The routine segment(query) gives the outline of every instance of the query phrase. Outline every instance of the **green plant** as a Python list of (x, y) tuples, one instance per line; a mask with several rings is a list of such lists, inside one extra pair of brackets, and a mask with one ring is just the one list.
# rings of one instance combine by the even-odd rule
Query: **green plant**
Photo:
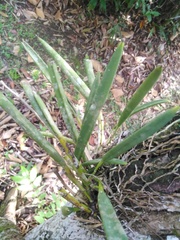
[(18, 185), (18, 189), (22, 194), (23, 198), (32, 199), (32, 203), (37, 206), (37, 208), (36, 213), (34, 217), (35, 219), (38, 223), (42, 223), (47, 219), (51, 217), (65, 204), (65, 200), (60, 196), (56, 196), (53, 192), (51, 196), (52, 197), (51, 201), (47, 201), (46, 198), (47, 194), (46, 193), (42, 191), (43, 186), (40, 186), (42, 181), (42, 177), (40, 174), (38, 177), (38, 172), (36, 166), (32, 167), (32, 164), (28, 164), (27, 166), (21, 165), (20, 167), (20, 171), (15, 175), (10, 178)]
[(16, 69), (10, 69), (8, 72), (9, 75), (11, 79), (16, 81), (20, 79), (20, 76)]
[(38, 172), (36, 166), (32, 167), (31, 168), (31, 164), (30, 164), (26, 167), (23, 165), (20, 166), (20, 171), (16, 175), (11, 177), (11, 178), (14, 182), (18, 184), (18, 189), (23, 192), (24, 197), (34, 197), (39, 194), (39, 187), (41, 183), (42, 179), (42, 177), (40, 174), (38, 177)]
[(42, 193), (38, 198), (38, 208), (34, 217), (37, 222), (41, 224), (42, 223), (47, 219), (51, 218), (54, 215), (61, 209), (66, 202), (61, 196), (58, 196), (54, 194), (52, 194), (52, 199), (47, 205), (46, 202), (46, 193)]
[(34, 80), (38, 80), (40, 75), (40, 71), (36, 69), (34, 69), (34, 71), (33, 69), (31, 73)]
[[(94, 74), (91, 61), (86, 58), (86, 70), (90, 88), (86, 84), (81, 78), (70, 66), (50, 45), (40, 38), (38, 38), (42, 45), (55, 62), (47, 65), (39, 55), (30, 47), (28, 43), (23, 42), (23, 46), (33, 59), (54, 89), (55, 96), (57, 100), (57, 104), (60, 110), (70, 136), (70, 137), (64, 136), (58, 128), (50, 114), (45, 104), (39, 95), (33, 91), (30, 85), (26, 81), (22, 81), (21, 84), (29, 100), (37, 115), (47, 128), (53, 137), (58, 140), (65, 154), (62, 157), (55, 149), (28, 119), (22, 115), (12, 103), (0, 92), (0, 105), (23, 129), (47, 154), (63, 168), (70, 181), (75, 184), (83, 196), (82, 200), (73, 195), (68, 189), (66, 185), (60, 189), (61, 196), (72, 203), (78, 209), (87, 213), (92, 213), (91, 206), (95, 200), (98, 202), (99, 209), (107, 239), (127, 239), (127, 238), (111, 204), (103, 189), (103, 183), (99, 177), (99, 169), (104, 165), (115, 165), (119, 164), (124, 165), (127, 163), (118, 158), (120, 156), (158, 131), (172, 119), (180, 108), (174, 107), (162, 113), (141, 128), (130, 135), (115, 146), (111, 146), (112, 141), (125, 121), (129, 119), (135, 113), (149, 107), (166, 101), (161, 100), (139, 105), (144, 97), (156, 82), (160, 76), (162, 71), (161, 67), (155, 68), (140, 86), (128, 102), (125, 108), (120, 115), (112, 133), (110, 137), (106, 140), (104, 135), (103, 114), (103, 107), (109, 94), (110, 89), (120, 61), (123, 53), (123, 43), (119, 44), (110, 61), (101, 79), (99, 74)], [(66, 96), (60, 74), (57, 69), (57, 64), (77, 90), (86, 100), (84, 115), (83, 119), (80, 118), (73, 104)], [(100, 157), (94, 160), (89, 148), (89, 139), (94, 130), (95, 126), (98, 130), (98, 142), (93, 156), (99, 155)], [(70, 151), (69, 144), (74, 147), (74, 152)], [(113, 216), (110, 223), (109, 215)], [(115, 227), (109, 228), (108, 225), (110, 224)], [(111, 149), (106, 151), (108, 145)], [(98, 195), (97, 199), (92, 198)]]

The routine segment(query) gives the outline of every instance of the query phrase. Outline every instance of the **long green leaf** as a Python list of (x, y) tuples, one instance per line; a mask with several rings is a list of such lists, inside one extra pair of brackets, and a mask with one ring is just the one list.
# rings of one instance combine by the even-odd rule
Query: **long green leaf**
[(88, 59), (85, 59), (84, 61), (86, 72), (88, 79), (90, 87), (91, 88), (93, 84), (95, 77), (93, 68), (92, 61)]
[(90, 106), (93, 104), (94, 98), (96, 96), (100, 82), (100, 74), (99, 72), (96, 76), (94, 81), (92, 85), (90, 94), (87, 100), (86, 108), (85, 112), (84, 117), (85, 118), (89, 111)]
[[(105, 162), (107, 163), (104, 164), (111, 165), (117, 164), (116, 165), (118, 164), (119, 165), (125, 165), (128, 163), (124, 161), (116, 158), (112, 158), (114, 159), (111, 159)], [(103, 159), (92, 159), (94, 160), (89, 160), (81, 164), (84, 166), (95, 165), (96, 165)]]
[(54, 132), (57, 137), (59, 140), (61, 144), (65, 149), (67, 148), (66, 145), (66, 140), (63, 135), (58, 128), (53, 119), (45, 104), (39, 95), (35, 92), (34, 91), (34, 96), (38, 104), (46, 119), (51, 128), (52, 132)]
[(157, 67), (157, 68), (153, 70), (145, 80), (136, 91), (132, 97), (129, 102), (128, 102), (126, 107), (122, 113), (118, 122), (117, 127), (116, 129), (121, 126), (124, 121), (128, 118), (135, 109), (140, 102), (141, 102), (144, 97), (149, 91), (159, 78), (161, 74), (162, 70), (162, 68), (161, 67)]
[(66, 96), (65, 93), (64, 89), (61, 82), (59, 72), (58, 74), (57, 68), (55, 63), (54, 62), (52, 67), (49, 66), (49, 71), (51, 79), (52, 84), (54, 89), (57, 100), (58, 105), (64, 121), (68, 130), (70, 133), (74, 141), (77, 141), (78, 135), (78, 131), (74, 122), (74, 119), (72, 115), (72, 111)]
[(159, 99), (161, 100), (156, 100), (146, 103), (145, 103), (141, 105), (136, 107), (131, 114), (131, 116), (136, 113), (151, 107), (156, 105), (169, 102), (167, 99)]
[(9, 100), (0, 92), (0, 105), (15, 121), (26, 133), (29, 136), (35, 141), (36, 141), (38, 145), (42, 148), (58, 163), (63, 167), (66, 167), (66, 164), (64, 160), (54, 148), (43, 136), (31, 122), (23, 116)]
[(22, 44), (25, 49), (29, 54), (34, 61), (36, 65), (37, 65), (48, 80), (49, 82), (50, 80), (50, 75), (49, 77), (48, 67), (47, 65), (37, 53), (29, 44), (24, 41), (23, 40)]
[(46, 50), (49, 54), (55, 61), (57, 65), (61, 67), (62, 70), (68, 77), (72, 82), (77, 90), (86, 98), (88, 98), (90, 91), (86, 84), (83, 81), (78, 75), (70, 66), (53, 48), (46, 42), (43, 39), (39, 38), (38, 38), (41, 43)]
[(122, 57), (123, 49), (124, 44), (122, 43), (120, 44), (119, 44), (110, 61), (107, 67), (102, 79), (98, 85), (98, 89), (97, 89), (92, 101), (91, 106), (85, 111), (85, 115), (83, 121), (80, 133), (75, 151), (75, 156), (76, 154), (77, 159), (80, 159), (82, 155), (86, 145), (92, 132), (101, 109), (103, 106), (107, 98), (115, 75), (121, 58)]
[(29, 100), (32, 106), (39, 118), (46, 126), (51, 132), (54, 136), (54, 134), (51, 130), (51, 128), (45, 117), (38, 104), (37, 103), (36, 99), (34, 97), (33, 91), (31, 86), (26, 80), (22, 80), (21, 83), (20, 83), (23, 88), (25, 93)]
[(43, 136), (37, 129), (27, 118), (22, 115), (20, 111), (18, 111), (16, 107), (0, 92), (0, 105), (14, 120), (26, 133), (29, 137), (30, 137), (43, 149), (44, 149), (48, 155), (61, 166), (62, 166), (68, 177), (83, 193), (85, 190), (82, 185), (80, 181), (74, 177), (74, 175), (64, 160), (54, 148)]
[(105, 154), (102, 159), (102, 163), (101, 165), (107, 161), (108, 161), (113, 158), (115, 158), (120, 155), (126, 152), (140, 143), (144, 141), (158, 131), (163, 127), (174, 117), (176, 113), (180, 108), (179, 106), (175, 107), (174, 107), (159, 115), (144, 126), (140, 129), (138, 130), (130, 136), (114, 147)]
[(128, 240), (128, 239), (124, 230), (119, 220), (111, 203), (109, 199), (103, 190), (101, 185), (101, 187), (99, 187), (98, 198), (98, 204), (103, 226), (107, 240)]

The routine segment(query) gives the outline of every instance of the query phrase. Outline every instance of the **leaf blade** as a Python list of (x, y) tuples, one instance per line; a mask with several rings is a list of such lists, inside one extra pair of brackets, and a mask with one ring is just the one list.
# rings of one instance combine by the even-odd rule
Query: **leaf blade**
[(50, 46), (47, 42), (42, 39), (38, 37), (39, 40), (48, 53), (55, 61), (57, 65), (61, 67), (62, 70), (68, 77), (72, 82), (77, 90), (86, 98), (88, 98), (90, 91), (86, 84), (83, 81), (78, 75), (64, 59)]
[(128, 240), (128, 239), (121, 224), (109, 199), (105, 193), (102, 188), (99, 188), (98, 197), (98, 204), (103, 226), (107, 240)]
[(34, 61), (36, 64), (40, 69), (45, 76), (48, 80), (49, 82), (50, 80), (50, 75), (49, 77), (48, 67), (47, 65), (37, 53), (27, 42), (23, 41), (22, 44), (25, 49)]
[(155, 83), (159, 78), (162, 72), (162, 68), (161, 67), (157, 67), (157, 68), (153, 70), (145, 80), (136, 91), (130, 100), (127, 104), (127, 105), (121, 115), (118, 122), (117, 127), (116, 129), (120, 127), (122, 124), (131, 114), (142, 100), (144, 97), (149, 91)]
[(138, 130), (130, 136), (114, 147), (103, 156), (102, 160), (102, 164), (109, 160), (118, 156), (124, 153), (140, 143), (144, 141), (149, 137), (153, 135), (154, 133), (158, 131), (163, 127), (174, 117), (176, 113), (180, 108), (179, 106), (178, 106), (170, 109), (163, 113), (162, 113), (148, 123), (140, 129)]
[[(85, 114), (82, 125), (78, 140), (77, 145), (75, 149), (75, 154), (78, 160), (79, 159), (80, 159), (82, 155), (86, 145), (92, 132), (101, 109), (104, 104), (106, 100), (112, 84), (115, 75), (120, 61), (123, 53), (123, 48), (124, 44), (120, 43), (117, 48), (112, 57), (108, 65), (101, 81), (98, 85), (97, 83), (98, 89), (94, 89), (95, 93), (91, 101), (91, 106), (90, 106), (86, 109)], [(98, 82), (98, 79), (93, 80)]]

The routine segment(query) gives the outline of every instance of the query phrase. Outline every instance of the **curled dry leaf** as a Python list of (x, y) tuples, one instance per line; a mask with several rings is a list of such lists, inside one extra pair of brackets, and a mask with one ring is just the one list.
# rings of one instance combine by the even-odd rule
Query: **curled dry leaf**
[(121, 32), (122, 36), (125, 38), (129, 38), (133, 37), (134, 33), (133, 31), (128, 32), (122, 31)]
[(13, 154), (8, 154), (8, 160), (13, 161), (11, 162), (22, 163), (22, 160), (18, 158)]
[(92, 59), (91, 60), (92, 64), (94, 69), (95, 69), (95, 71), (99, 72), (103, 72), (103, 68), (101, 63), (99, 61)]

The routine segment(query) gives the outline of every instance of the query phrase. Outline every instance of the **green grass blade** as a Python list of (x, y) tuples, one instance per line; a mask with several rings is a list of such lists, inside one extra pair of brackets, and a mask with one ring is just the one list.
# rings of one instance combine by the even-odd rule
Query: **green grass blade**
[(102, 220), (103, 226), (107, 240), (128, 240), (128, 239), (124, 230), (119, 220), (111, 203), (109, 199), (103, 190), (101, 185), (101, 187), (99, 187), (98, 198), (98, 204), (100, 215)]
[(115, 75), (121, 58), (122, 57), (123, 49), (124, 44), (122, 43), (120, 44), (119, 44), (110, 61), (105, 71), (102, 79), (98, 85), (98, 88), (95, 93), (92, 100), (91, 99), (91, 104), (85, 112), (85, 114), (82, 125), (80, 133), (75, 151), (75, 156), (76, 154), (77, 159), (80, 159), (84, 151), (86, 145), (92, 132), (101, 109), (103, 106), (107, 98)]
[(121, 126), (122, 124), (131, 114), (142, 100), (144, 97), (149, 91), (159, 78), (162, 72), (162, 68), (161, 67), (157, 67), (157, 68), (153, 70), (145, 80), (136, 91), (132, 97), (129, 102), (128, 102), (126, 107), (122, 113), (118, 122), (117, 126), (116, 131), (117, 129), (117, 128)]
[(159, 115), (144, 126), (140, 129), (135, 132), (120, 143), (114, 147), (105, 154), (102, 159), (101, 165), (113, 158), (115, 158), (122, 154), (126, 152), (140, 143), (144, 141), (158, 131), (163, 127), (174, 117), (176, 113), (180, 108), (179, 106), (175, 107), (174, 107)]
[(137, 114), (136, 113), (151, 107), (156, 105), (169, 102), (167, 99), (161, 99), (159, 100), (155, 100), (141, 105), (136, 107), (131, 114), (131, 117), (133, 114)]
[(61, 67), (62, 70), (68, 77), (72, 82), (75, 88), (86, 98), (88, 98), (90, 91), (86, 84), (83, 81), (78, 75), (70, 66), (53, 48), (46, 42), (43, 39), (39, 38), (38, 38), (41, 43), (48, 53), (55, 61), (57, 65)]
[(50, 75), (49, 77), (48, 67), (47, 65), (37, 53), (29, 44), (24, 41), (23, 40), (22, 44), (25, 49), (29, 54), (34, 61), (35, 63), (40, 69), (44, 75), (48, 80), (49, 82), (50, 80)]
[(64, 121), (68, 130), (71, 135), (73, 140), (76, 142), (79, 134), (75, 124), (74, 121), (73, 114), (72, 116), (72, 111), (66, 96), (65, 93), (63, 86), (61, 82), (59, 73), (58, 73), (56, 64), (54, 63), (53, 62), (53, 67), (49, 66), (49, 71), (51, 79), (52, 84), (54, 89), (57, 100), (58, 105)]

